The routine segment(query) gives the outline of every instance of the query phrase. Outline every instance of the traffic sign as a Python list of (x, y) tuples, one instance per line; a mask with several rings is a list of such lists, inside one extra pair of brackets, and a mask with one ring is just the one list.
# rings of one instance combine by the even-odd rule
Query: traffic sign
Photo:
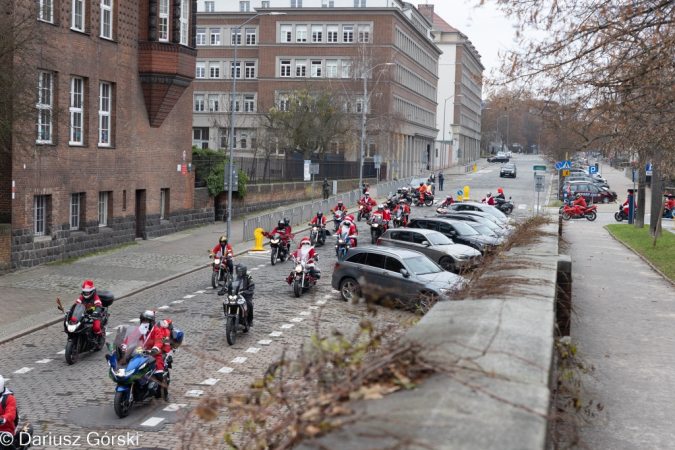
[(546, 166), (544, 165), (534, 165), (533, 168), (534, 171), (546, 171)]
[(653, 165), (651, 164), (647, 164), (646, 167), (646, 176), (652, 176), (653, 174)]
[[(238, 179), (239, 167), (238, 163), (233, 163), (232, 166), (233, 167), (232, 172), (232, 192), (238, 192)], [(229, 191), (228, 183), (229, 185), (229, 175), (224, 177), (224, 191)], [(225, 165), (225, 172), (226, 174), (229, 168), (229, 163)]]
[(571, 162), (569, 160), (565, 161), (557, 162), (555, 166), (556, 170), (571, 169)]
[(541, 174), (537, 174), (536, 176), (535, 174), (535, 191), (538, 192), (542, 192), (544, 191), (545, 181), (545, 175)]
[(319, 164), (317, 163), (311, 163), (309, 168), (311, 176), (312, 175), (317, 175), (320, 173), (319, 170)]
[(598, 170), (598, 167), (594, 165), (593, 166), (589, 166), (589, 174), (597, 174)]
[(461, 189), (457, 191), (457, 195), (459, 196), (463, 196), (464, 193), (463, 190), (462, 191)]
[(568, 177), (570, 174), (570, 170), (563, 170), (562, 173), (563, 177)]

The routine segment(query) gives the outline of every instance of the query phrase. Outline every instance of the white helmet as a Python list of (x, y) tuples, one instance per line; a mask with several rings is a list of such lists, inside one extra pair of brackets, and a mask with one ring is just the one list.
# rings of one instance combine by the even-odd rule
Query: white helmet
[(342, 225), (351, 226), (351, 221), (348, 219), (347, 219), (342, 222)]
[(5, 381), (2, 375), (0, 375), (0, 393), (4, 392), (5, 388)]

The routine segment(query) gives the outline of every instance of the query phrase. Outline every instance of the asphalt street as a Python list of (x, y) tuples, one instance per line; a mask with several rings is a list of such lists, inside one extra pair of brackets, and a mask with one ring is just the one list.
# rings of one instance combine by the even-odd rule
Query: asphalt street
[[(269, 254), (248, 254), (237, 257), (234, 262), (246, 264), (255, 281), (255, 325), (249, 334), (239, 334), (236, 346), (228, 346), (225, 338), (222, 300), (210, 286), (210, 269), (201, 270), (138, 293), (110, 308), (111, 318), (106, 330), (111, 341), (117, 326), (136, 323), (140, 312), (146, 309), (156, 310), (159, 319), (169, 318), (187, 334), (183, 347), (176, 355), (171, 377), (171, 405), (160, 401), (135, 406), (129, 417), (120, 420), (113, 411), (114, 385), (107, 375), (108, 367), (102, 352), (82, 355), (76, 365), (68, 366), (63, 358), (66, 336), (61, 323), (43, 329), (0, 346), (0, 372), (8, 379), (7, 386), (15, 392), (22, 415), (36, 427), (37, 448), (74, 448), (63, 439), (78, 440), (81, 448), (100, 448), (100, 445), (86, 444), (87, 438), (96, 439), (96, 435), (130, 436), (129, 445), (108, 446), (104, 448), (177, 448), (181, 441), (180, 427), (173, 426), (202, 399), (245, 387), (262, 373), (286, 348), (294, 352), (317, 330), (323, 333), (334, 328), (346, 334), (355, 330), (366, 311), (364, 306), (344, 303), (330, 285), (335, 253), (332, 244), (317, 248), (323, 277), (315, 288), (296, 298), (285, 280), (292, 268), (291, 262), (281, 262), (271, 267)], [(469, 185), (471, 197), (479, 200), (490, 190), (494, 195), (500, 186), (517, 205), (513, 217), (532, 215), (534, 202), (532, 165), (542, 163), (538, 157), (518, 156), (513, 160), (518, 166), (518, 177), (514, 179), (499, 178), (500, 164), (489, 165), (475, 173), (446, 183), (445, 189), (457, 197), (457, 190)], [(115, 272), (122, 282), (131, 282), (147, 271), (161, 271), (165, 264), (196, 264), (195, 257), (176, 256), (174, 262), (149, 254), (139, 258), (137, 267), (120, 262), (128, 257), (128, 251), (108, 255), (97, 270)], [(394, 324), (401, 328), (412, 317), (410, 313), (379, 308), (374, 320), (378, 324)], [(83, 277), (74, 272), (59, 279), (45, 279), (44, 283), (54, 283), (71, 294)], [(413, 216), (434, 216), (436, 207), (413, 207)], [(216, 420), (199, 428), (204, 434), (216, 430), (220, 421)], [(441, 200), (446, 192), (437, 192), (437, 199)], [(366, 226), (362, 221), (359, 229), (363, 234)]]

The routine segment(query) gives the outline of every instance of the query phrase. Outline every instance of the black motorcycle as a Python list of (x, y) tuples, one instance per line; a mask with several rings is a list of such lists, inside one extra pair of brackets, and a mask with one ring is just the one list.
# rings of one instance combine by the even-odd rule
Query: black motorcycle
[[(325, 245), (325, 240), (323, 237), (322, 228), (317, 224), (310, 223), (307, 225), (311, 227), (310, 234), (310, 241), (312, 246), (319, 245)], [(328, 235), (328, 231), (326, 229), (326, 235)]]
[(393, 212), (392, 219), (392, 223), (394, 228), (399, 228), (404, 226), (404, 217), (403, 212), (400, 208), (399, 210)]
[(374, 246), (377, 241), (382, 235), (386, 231), (385, 222), (382, 215), (376, 214), (369, 220), (368, 224), (371, 228), (371, 242)]
[(495, 207), (499, 209), (501, 211), (506, 214), (510, 214), (513, 212), (514, 206), (512, 202), (512, 196), (511, 198), (510, 196), (508, 201), (504, 199), (499, 198), (495, 199)]
[(278, 260), (283, 262), (287, 259), (288, 255), (289, 248), (289, 244), (286, 239), (282, 238), (279, 233), (275, 233), (269, 237), (270, 241), (271, 257), (271, 264), (275, 265)]
[(414, 206), (433, 206), (434, 198), (433, 194), (426, 193), (424, 197), (424, 202), (421, 201), (420, 198), (419, 192), (415, 191), (413, 194), (412, 202)]
[(223, 302), (223, 308), (226, 319), (226, 337), (229, 345), (235, 345), (238, 331), (241, 327), (244, 333), (248, 332), (249, 328), (248, 323), (248, 306), (243, 295), (246, 292), (239, 292), (239, 289), (234, 290), (232, 283), (228, 283), (227, 295)]
[[(105, 327), (108, 321), (109, 316), (107, 308), (112, 305), (114, 301), (114, 297), (113, 293), (106, 291), (98, 291), (97, 293), (103, 305), (100, 315), (92, 314), (88, 313), (84, 304), (76, 304), (69, 310), (64, 310), (59, 298), (57, 301), (57, 307), (64, 315), (64, 331), (68, 336), (65, 352), (65, 359), (69, 366), (78, 361), (79, 354), (92, 351), (99, 351), (105, 347)], [(95, 335), (92, 328), (95, 320), (100, 320), (102, 333), (99, 337)]]
[[(295, 267), (287, 279), (288, 284), (293, 288), (295, 297), (300, 297), (303, 290), (307, 290), (316, 285), (317, 281), (320, 276), (320, 271), (315, 268), (315, 274), (317, 278), (310, 277), (311, 270), (309, 261), (306, 259), (300, 259), (294, 258)], [(316, 260), (318, 260), (318, 256), (317, 254)]]

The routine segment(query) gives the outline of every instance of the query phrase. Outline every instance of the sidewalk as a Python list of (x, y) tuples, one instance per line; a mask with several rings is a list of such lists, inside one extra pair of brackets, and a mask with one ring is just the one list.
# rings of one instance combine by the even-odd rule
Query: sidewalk
[[(137, 244), (118, 249), (102, 255), (86, 257), (69, 264), (61, 264), (23, 269), (0, 276), (0, 344), (61, 321), (63, 317), (57, 312), (55, 301), (57, 297), (68, 303), (79, 295), (82, 282), (86, 279), (94, 280), (98, 288), (114, 292), (118, 300), (192, 272), (204, 269), (210, 262), (207, 251), (215, 246), (220, 236), (226, 235), (227, 222), (216, 222), (210, 225), (195, 228), (149, 240), (138, 240)], [(236, 255), (244, 254), (254, 246), (252, 241), (244, 241), (244, 219), (231, 221), (230, 241)], [(450, 187), (454, 180), (465, 178), (468, 174), (446, 174), (444, 183)], [(278, 211), (309, 206), (311, 201), (281, 207)], [(373, 196), (384, 200), (389, 192), (377, 192), (377, 186), (372, 186)], [(293, 224), (295, 233), (307, 230), (306, 222)]]

